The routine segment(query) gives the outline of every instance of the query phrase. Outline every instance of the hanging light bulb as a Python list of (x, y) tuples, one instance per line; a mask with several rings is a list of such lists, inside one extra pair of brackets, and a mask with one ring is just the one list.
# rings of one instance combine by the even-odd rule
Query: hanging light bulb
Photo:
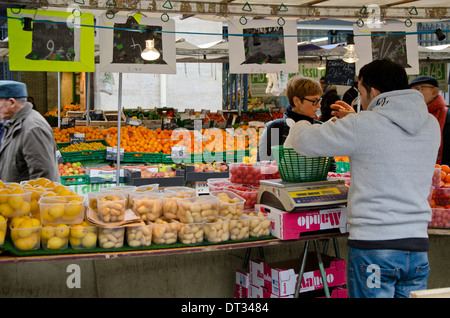
[(149, 39), (145, 41), (146, 45), (146, 48), (142, 51), (141, 56), (144, 60), (147, 60), (152, 61), (157, 59), (160, 57), (160, 53), (159, 52), (154, 46), (154, 39)]
[(320, 56), (320, 60), (317, 67), (318, 70), (321, 70), (326, 68), (326, 63), (324, 63), (323, 58), (324, 57)]
[(359, 56), (356, 54), (355, 49), (355, 44), (354, 42), (353, 35), (348, 35), (347, 46), (347, 52), (344, 54), (343, 59), (345, 62), (349, 63), (353, 63), (359, 60)]

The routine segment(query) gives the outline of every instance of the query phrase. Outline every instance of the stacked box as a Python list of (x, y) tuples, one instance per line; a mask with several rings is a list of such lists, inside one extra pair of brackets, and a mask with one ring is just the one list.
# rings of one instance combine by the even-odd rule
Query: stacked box
[[(250, 260), (250, 281), (249, 298), (271, 298), (290, 297), (295, 294), (296, 287), (300, 265), (300, 258), (296, 259), (273, 263), (267, 263), (261, 260)], [(317, 259), (315, 252), (309, 252), (307, 258), (300, 288), (300, 294), (305, 293), (306, 298), (310, 292), (317, 291), (323, 289), (323, 283)], [(341, 259), (323, 254), (321, 254), (328, 287), (341, 287), (346, 284), (346, 276), (345, 261)], [(335, 296), (340, 298), (344, 293), (337, 289)]]
[(298, 239), (302, 233), (326, 230), (338, 230), (342, 233), (347, 233), (346, 206), (340, 206), (333, 208), (327, 208), (298, 212), (287, 212), (267, 205), (259, 204), (255, 204), (255, 212), (265, 212), (271, 218), (271, 235), (283, 240)]
[(234, 294), (234, 298), (248, 298), (249, 294), (250, 280), (250, 274), (249, 269), (240, 269), (236, 270), (236, 285)]

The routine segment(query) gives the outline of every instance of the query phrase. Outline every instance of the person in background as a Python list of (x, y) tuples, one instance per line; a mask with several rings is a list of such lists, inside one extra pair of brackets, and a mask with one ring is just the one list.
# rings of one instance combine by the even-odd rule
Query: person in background
[[(307, 121), (300, 121), (291, 127), (285, 145), (291, 145), (299, 154), (311, 157), (322, 156), (349, 156), (352, 181), (348, 190), (347, 221), (349, 233), (348, 246), (347, 288), (350, 298), (378, 298), (409, 297), (412, 291), (426, 289), (429, 272), (428, 251), (428, 223), (431, 219), (431, 208), (427, 199), (435, 167), (435, 163), (440, 141), (440, 127), (433, 115), (429, 114), (422, 95), (417, 91), (408, 88), (408, 78), (403, 65), (385, 59), (372, 61), (361, 68), (358, 77), (358, 90), (361, 95), (361, 106), (364, 111), (349, 114), (334, 121), (327, 121), (320, 125), (312, 125)], [(413, 170), (414, 178), (408, 177)]]
[(321, 85), (317, 81), (299, 76), (294, 76), (288, 82), (286, 88), (286, 93), (289, 104), (286, 108), (283, 118), (276, 119), (265, 124), (264, 130), (260, 137), (258, 156), (258, 161), (263, 161), (274, 160), (271, 150), (271, 146), (276, 145), (282, 145), (289, 133), (289, 127), (286, 122), (286, 118), (291, 118), (296, 122), (300, 120), (305, 120), (313, 124), (322, 123), (315, 119), (317, 110), (319, 110), (322, 93)]
[(358, 104), (359, 96), (357, 86), (358, 88), (358, 82), (356, 78), (352, 86), (346, 91), (342, 97), (342, 101), (343, 101), (349, 105), (352, 106), (356, 113), (358, 110)]
[(28, 96), (27, 100), (31, 105), (32, 103), (32, 109), (37, 110), (37, 108), (34, 102), (34, 98), (30, 96)]
[(331, 110), (330, 106), (338, 100), (339, 100), (339, 96), (335, 85), (330, 85), (325, 83), (325, 77), (320, 78), (320, 84), (322, 88), (323, 92), (321, 103), (320, 112), (321, 112), (320, 121), (324, 122), (327, 121), (333, 117), (331, 113), (332, 110)]
[(4, 134), (4, 127), (5, 121), (2, 119), (0, 119), (0, 149), (1, 147), (1, 141)]
[(24, 83), (14, 81), (0, 80), (0, 118), (7, 121), (4, 126), (4, 133), (1, 144), (0, 151), (0, 179), (4, 182), (19, 182), (43, 177), (53, 181), (60, 181), (56, 158), (56, 146), (52, 129), (44, 118), (37, 112), (32, 110), (32, 105), (27, 102), (27, 89)]
[(423, 96), (428, 109), (429, 113), (435, 116), (439, 123), (441, 131), (441, 142), (436, 162), (438, 164), (443, 164), (450, 165), (450, 112), (448, 112), (448, 107), (444, 98), (439, 92), (439, 83), (434, 77), (428, 76), (420, 76), (413, 79), (409, 84), (409, 88), (419, 91)]

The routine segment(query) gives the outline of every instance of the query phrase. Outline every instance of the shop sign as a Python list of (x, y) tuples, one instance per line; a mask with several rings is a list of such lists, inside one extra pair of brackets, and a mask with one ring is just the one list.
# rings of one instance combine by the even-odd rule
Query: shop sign
[(419, 76), (431, 76), (437, 79), (439, 84), (439, 87), (442, 92), (448, 92), (447, 63), (442, 61), (429, 61), (425, 62), (419, 62), (419, 74), (409, 76), (409, 83), (413, 79)]

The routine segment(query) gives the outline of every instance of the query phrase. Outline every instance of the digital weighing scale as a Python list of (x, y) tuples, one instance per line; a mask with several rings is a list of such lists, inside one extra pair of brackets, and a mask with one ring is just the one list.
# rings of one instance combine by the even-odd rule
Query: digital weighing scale
[(312, 207), (327, 207), (345, 204), (347, 203), (348, 187), (343, 180), (329, 180), (313, 182), (292, 183), (283, 181), (279, 179), (272, 180), (261, 180), (256, 203), (268, 205), (287, 212), (308, 210)]

